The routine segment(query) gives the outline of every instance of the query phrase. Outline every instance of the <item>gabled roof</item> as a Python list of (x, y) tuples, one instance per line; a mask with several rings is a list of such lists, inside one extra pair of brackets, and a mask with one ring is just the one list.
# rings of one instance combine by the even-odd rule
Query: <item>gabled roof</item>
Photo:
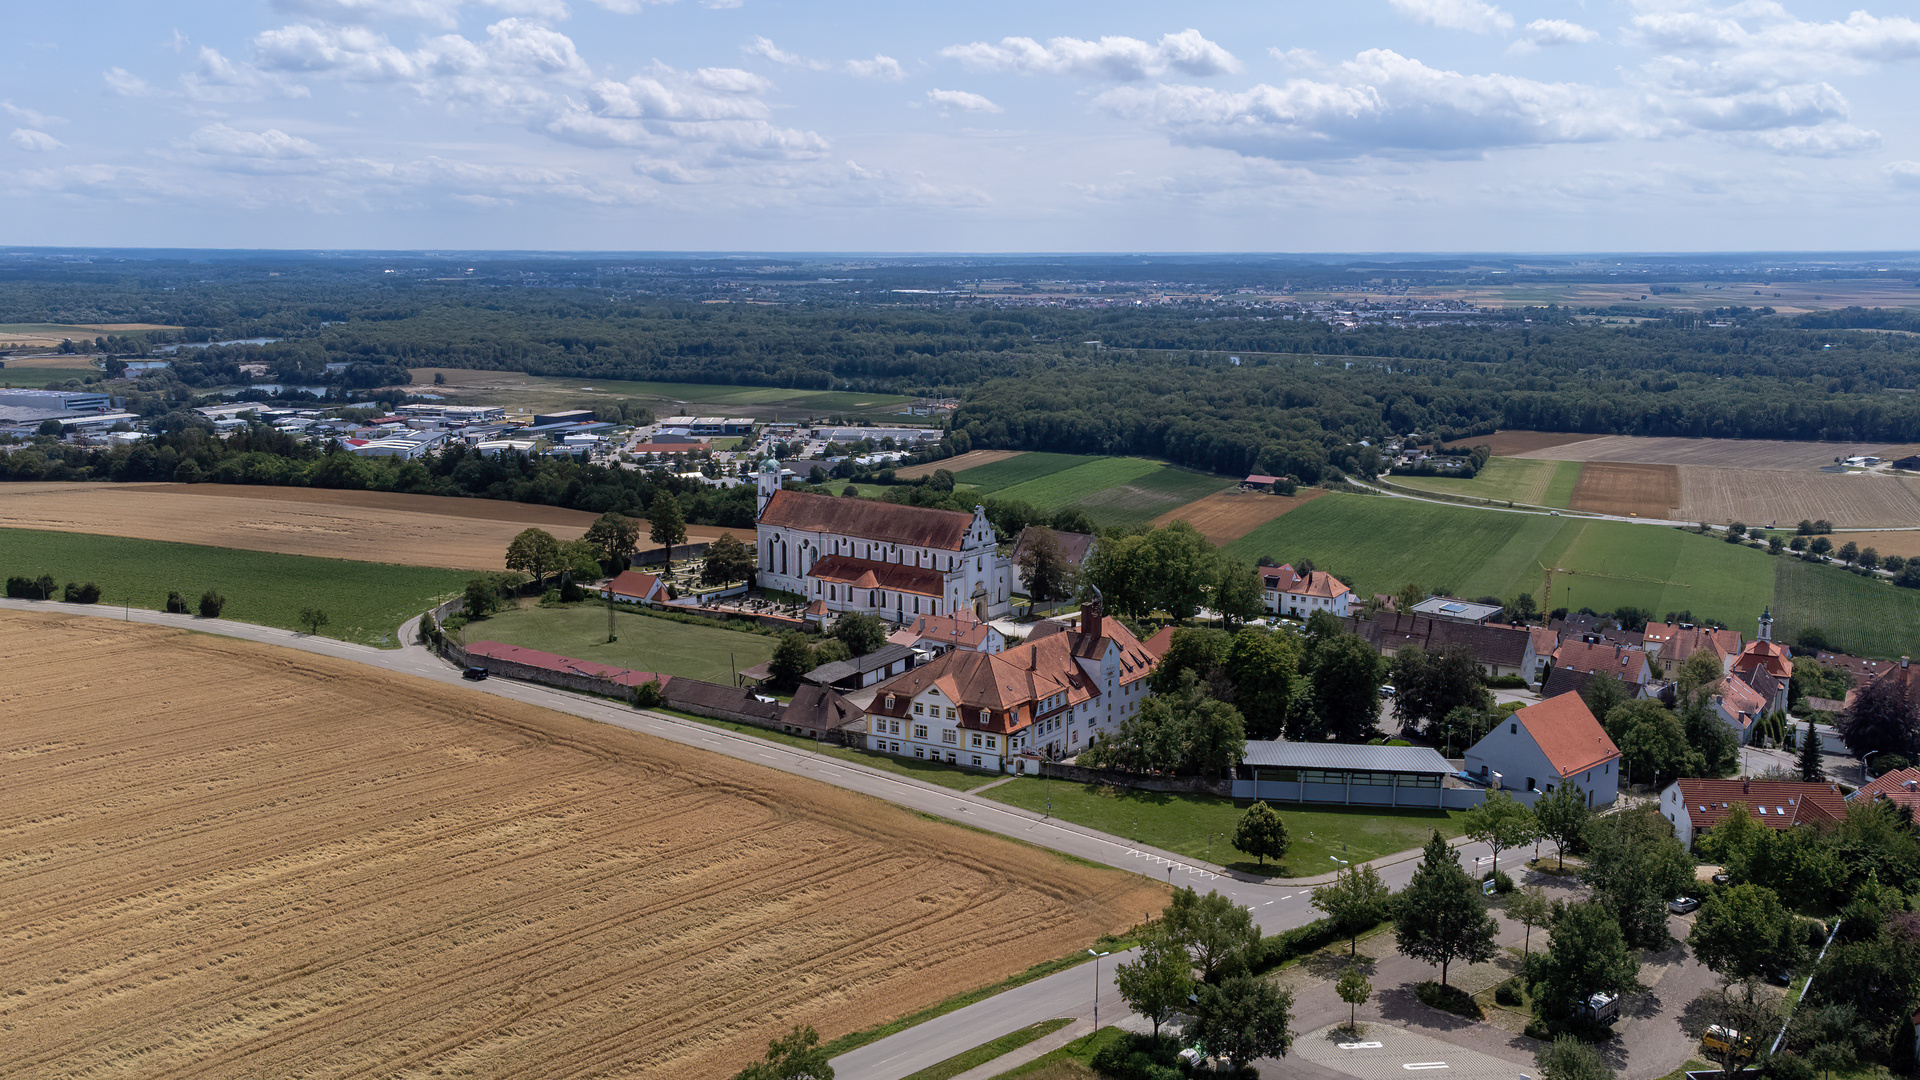
[(944, 595), (942, 573), (931, 569), (857, 558), (846, 555), (829, 555), (819, 559), (808, 572), (806, 576), (862, 589), (880, 589), (917, 595), (940, 597)]
[(1619, 757), (1619, 751), (1577, 693), (1566, 693), (1517, 711), (1512, 717), (1527, 731), (1561, 777), (1569, 777)]
[(1537, 657), (1550, 657), (1558, 646), (1558, 635), (1548, 628), (1544, 627), (1529, 627), (1529, 633), (1532, 647)]
[(1920, 809), (1920, 768), (1911, 767), (1884, 774), (1868, 784), (1856, 790), (1848, 799), (1861, 799), (1868, 802), (1883, 800)]
[(846, 660), (834, 661), (819, 666), (803, 674), (802, 678), (812, 683), (829, 684), (854, 675), (871, 673), (913, 656), (913, 650), (907, 646), (890, 642), (869, 653)]
[(468, 655), (522, 664), (551, 671), (605, 680), (624, 686), (636, 686), (658, 681), (664, 686), (672, 681), (671, 676), (649, 672), (640, 672), (494, 641), (481, 641), (465, 646)]
[(1675, 663), (1682, 662), (1703, 648), (1722, 658), (1737, 656), (1742, 650), (1745, 641), (1739, 632), (1729, 629), (1714, 629), (1698, 626), (1686, 627), (1663, 623), (1649, 623), (1645, 632), (1645, 641), (1662, 645), (1661, 656)]
[(1719, 821), (1735, 803), (1746, 805), (1753, 820), (1782, 831), (1793, 825), (1845, 818), (1845, 801), (1834, 784), (1755, 780), (1683, 778), (1675, 781), (1696, 835)]
[(1575, 670), (1571, 668), (1555, 667), (1551, 671), (1541, 691), (1543, 697), (1548, 698), (1556, 697), (1568, 693), (1580, 693), (1591, 679), (1597, 677), (1590, 673)]
[(1714, 696), (1721, 704), (1724, 710), (1736, 718), (1744, 729), (1765, 712), (1768, 700), (1738, 677), (1726, 675), (1715, 685)]
[(657, 575), (629, 570), (618, 575), (601, 590), (603, 596), (610, 593), (615, 596), (630, 596), (646, 599), (652, 597), (659, 588), (660, 582)]
[(1640, 649), (1603, 643), (1590, 643), (1577, 639), (1564, 640), (1554, 654), (1554, 663), (1558, 667), (1593, 673), (1610, 673), (1630, 684), (1645, 683), (1650, 676), (1646, 653)]
[[(1165, 651), (1165, 646), (1154, 652), (1141, 642), (1117, 619), (1098, 614), (1083, 605), (1081, 623), (1077, 628), (1069, 629), (1057, 621), (1047, 620), (1036, 625), (1027, 639), (1028, 643), (1064, 636), (1072, 656), (1097, 661), (1104, 657), (1110, 648), (1118, 649), (1119, 682), (1124, 685), (1145, 677)], [(1161, 640), (1156, 633), (1154, 640)]]
[(969, 649), (979, 649), (988, 639), (990, 626), (978, 620), (969, 611), (962, 615), (947, 616), (921, 615), (910, 625), (890, 636), (888, 640), (910, 645), (923, 640), (948, 646)]
[(1063, 694), (1067, 705), (1077, 704), (1101, 694), (1097, 684), (1083, 672), (1071, 654), (1067, 635), (1058, 634), (1036, 641), (1031, 640), (1002, 653), (980, 653), (956, 649), (880, 685), (870, 709), (875, 714), (903, 718), (910, 714), (911, 699), (934, 690), (959, 711), (959, 725), (972, 729), (1005, 733), (1023, 729), (1035, 719), (1033, 703)]
[(1304, 574), (1297, 573), (1290, 565), (1283, 565), (1264, 574), (1265, 589), (1285, 594), (1334, 599), (1351, 591), (1348, 586), (1323, 571), (1310, 570)]
[(857, 537), (878, 542), (958, 551), (962, 548), (975, 516), (964, 512), (917, 507), (855, 498), (841, 498), (783, 489), (774, 493), (758, 520), (760, 524), (806, 532), (829, 533)]
[(1093, 535), (1056, 530), (1043, 526), (1031, 525), (1023, 529), (1016, 541), (1011, 557), (1013, 565), (1020, 566), (1021, 556), (1030, 541), (1042, 534), (1051, 534), (1064, 560), (1071, 565), (1080, 566), (1090, 551), (1097, 537)]
[(1530, 631), (1508, 626), (1480, 623), (1468, 623), (1434, 620), (1429, 640), (1435, 648), (1462, 643), (1471, 649), (1479, 663), (1517, 668), (1523, 665), (1528, 646), (1532, 640)]
[(1748, 671), (1756, 667), (1765, 667), (1769, 674), (1782, 679), (1792, 676), (1793, 665), (1788, 649), (1778, 642), (1757, 640), (1747, 645), (1733, 664), (1732, 670), (1737, 673)]
[(861, 717), (861, 711), (846, 698), (830, 688), (813, 685), (803, 685), (797, 688), (782, 718), (783, 722), (819, 733), (831, 732)]

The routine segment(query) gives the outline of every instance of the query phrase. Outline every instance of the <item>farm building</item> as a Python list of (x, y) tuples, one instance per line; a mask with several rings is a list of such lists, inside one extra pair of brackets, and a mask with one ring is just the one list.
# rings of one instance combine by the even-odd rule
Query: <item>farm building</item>
[(1384, 656), (1392, 657), (1403, 647), (1414, 646), (1431, 651), (1462, 644), (1472, 651), (1477, 661), (1489, 677), (1518, 676), (1531, 680), (1537, 679), (1541, 662), (1535, 651), (1536, 636), (1530, 629), (1496, 625), (1445, 621), (1421, 616), (1382, 613), (1370, 620), (1351, 615), (1344, 621), (1345, 629), (1359, 636)]
[(1697, 838), (1721, 819), (1736, 804), (1745, 804), (1753, 820), (1781, 832), (1794, 825), (1837, 821), (1846, 815), (1845, 801), (1836, 784), (1751, 780), (1680, 778), (1662, 790), (1660, 806), (1682, 844), (1690, 849)]
[(657, 575), (628, 570), (615, 577), (600, 590), (602, 598), (628, 603), (649, 604), (666, 601), (667, 596), (660, 579)]
[(1480, 789), (1446, 785), (1453, 767), (1432, 748), (1248, 740), (1243, 760), (1235, 769), (1232, 788), (1233, 798), (1285, 802), (1437, 808), (1465, 808), (1476, 804), (1484, 797)]
[(881, 682), (910, 670), (915, 666), (916, 654), (912, 648), (900, 644), (888, 643), (870, 653), (821, 665), (803, 674), (802, 679), (811, 684), (831, 687), (843, 691), (855, 691)]
[(1610, 806), (1618, 796), (1620, 753), (1577, 693), (1566, 693), (1519, 710), (1467, 750), (1465, 757), (1466, 772), (1511, 793), (1530, 805), (1563, 783), (1577, 783), (1586, 793), (1590, 807)]

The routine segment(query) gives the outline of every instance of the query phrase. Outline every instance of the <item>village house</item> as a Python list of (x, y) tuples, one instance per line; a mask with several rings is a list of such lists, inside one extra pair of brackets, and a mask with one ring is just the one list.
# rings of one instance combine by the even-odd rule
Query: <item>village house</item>
[(1746, 745), (1754, 741), (1758, 721), (1768, 712), (1766, 698), (1738, 677), (1729, 675), (1716, 682), (1708, 700), (1716, 714), (1731, 730), (1739, 744)]
[(1266, 607), (1269, 612), (1303, 619), (1318, 611), (1326, 611), (1341, 619), (1350, 616), (1352, 595), (1348, 586), (1322, 571), (1308, 569), (1304, 574), (1296, 572), (1289, 564), (1263, 571), (1263, 585)]
[(924, 651), (933, 656), (955, 649), (979, 652), (1001, 652), (1006, 648), (1004, 635), (990, 623), (982, 622), (964, 612), (954, 616), (923, 615), (888, 637), (889, 642)]
[(1470, 650), (1488, 678), (1517, 676), (1534, 682), (1545, 661), (1535, 653), (1536, 644), (1544, 641), (1527, 628), (1436, 619), (1432, 617), (1381, 612), (1371, 619), (1347, 618), (1344, 628), (1360, 637), (1384, 656), (1393, 657), (1402, 647), (1413, 646), (1429, 652), (1460, 644)]
[(1465, 752), (1465, 771), (1494, 788), (1511, 791), (1515, 798), (1530, 805), (1563, 783), (1575, 783), (1586, 793), (1588, 805), (1597, 808), (1611, 805), (1618, 797), (1620, 753), (1577, 693), (1566, 693), (1515, 712)]
[(1648, 697), (1652, 676), (1649, 658), (1643, 649), (1607, 643), (1596, 639), (1596, 635), (1588, 634), (1581, 638), (1563, 640), (1554, 653), (1553, 662), (1555, 673), (1562, 671), (1576, 672), (1590, 676), (1608, 674), (1622, 680), (1637, 697)]
[(923, 614), (951, 615), (964, 610), (981, 622), (1009, 615), (1012, 580), (1010, 559), (998, 552), (995, 535), (981, 506), (971, 514), (781, 489), (779, 463), (769, 458), (760, 464), (757, 529), (758, 583), (764, 589), (797, 594), (831, 615), (859, 612), (874, 614), (898, 626)]
[(1733, 664), (1745, 647), (1741, 633), (1732, 630), (1701, 627), (1691, 623), (1670, 624), (1664, 623), (1648, 623), (1644, 631), (1644, 646), (1649, 656), (1659, 659), (1670, 674), (1697, 652), (1705, 649), (1721, 659), (1723, 673), (1731, 673)]
[(1057, 622), (1041, 622), (1027, 641), (1003, 652), (991, 653), (955, 649), (880, 686), (867, 713), (869, 750), (947, 762), (994, 771), (1024, 771), (1030, 759), (1071, 757), (1135, 713), (1147, 693), (1146, 680), (1158, 658), (1116, 620), (1106, 619), (1098, 599), (1083, 605), (1080, 626), (1071, 629)]
[(1690, 849), (1699, 836), (1723, 818), (1734, 804), (1744, 804), (1755, 821), (1781, 832), (1792, 826), (1822, 821), (1833, 822), (1845, 817), (1845, 801), (1835, 784), (1756, 780), (1680, 778), (1661, 791), (1660, 810), (1672, 825), (1677, 838)]
[(1793, 670), (1793, 663), (1788, 648), (1772, 640), (1773, 619), (1768, 607), (1759, 618), (1757, 638), (1746, 646), (1732, 664), (1730, 672), (1759, 689), (1768, 699), (1767, 710), (1785, 712), (1788, 706), (1789, 683)]
[(602, 598), (627, 603), (652, 605), (665, 602), (667, 596), (660, 578), (654, 574), (630, 570), (621, 573), (606, 584), (600, 591)]

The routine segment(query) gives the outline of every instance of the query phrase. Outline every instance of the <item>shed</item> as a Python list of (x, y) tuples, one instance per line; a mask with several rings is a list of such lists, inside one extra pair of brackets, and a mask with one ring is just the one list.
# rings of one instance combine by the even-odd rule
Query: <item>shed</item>
[(1233, 797), (1273, 801), (1424, 808), (1458, 808), (1476, 804), (1482, 797), (1477, 789), (1447, 788), (1444, 779), (1454, 771), (1446, 759), (1430, 747), (1337, 744), (1248, 740), (1242, 762), (1234, 769)]

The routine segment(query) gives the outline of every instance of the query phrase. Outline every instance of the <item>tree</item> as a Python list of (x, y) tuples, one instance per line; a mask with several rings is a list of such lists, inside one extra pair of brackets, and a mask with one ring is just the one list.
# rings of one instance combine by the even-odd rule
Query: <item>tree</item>
[(1185, 948), (1165, 932), (1151, 934), (1142, 945), (1136, 962), (1116, 964), (1115, 975), (1119, 992), (1132, 1010), (1152, 1021), (1156, 1040), (1163, 1022), (1186, 1009), (1195, 986), (1192, 976), (1192, 962)]
[(1146, 535), (1144, 542), (1144, 552), (1152, 568), (1151, 587), (1148, 593), (1155, 607), (1166, 611), (1176, 622), (1190, 621), (1204, 604), (1214, 583), (1216, 559), (1214, 547), (1189, 521), (1179, 519)]
[(1881, 564), (1881, 557), (1876, 548), (1869, 546), (1859, 551), (1856, 561), (1859, 566), (1870, 570), (1878, 568)]
[(1364, 862), (1342, 868), (1332, 882), (1313, 889), (1311, 905), (1324, 912), (1338, 931), (1350, 938), (1350, 957), (1357, 952), (1357, 934), (1376, 925), (1388, 915), (1392, 900), (1391, 890), (1382, 881), (1373, 865)]
[(1697, 960), (1729, 982), (1752, 977), (1763, 977), (1776, 968), (1790, 970), (1804, 960), (1805, 944), (1798, 919), (1783, 906), (1774, 891), (1754, 884), (1739, 884), (1707, 898), (1698, 911), (1687, 942)]
[(1242, 974), (1231, 977), (1218, 985), (1200, 986), (1193, 1019), (1186, 1031), (1187, 1037), (1205, 1045), (1212, 1054), (1225, 1058), (1235, 1070), (1245, 1068), (1254, 1058), (1286, 1055), (1293, 1037), (1290, 1030), (1291, 994), (1264, 979)]
[(1290, 739), (1308, 739), (1319, 734), (1304, 725), (1305, 710), (1297, 708), (1307, 689), (1299, 673), (1302, 660), (1301, 640), (1289, 631), (1275, 632), (1249, 626), (1234, 634), (1223, 669), (1233, 685), (1233, 701), (1247, 723), (1249, 732), (1256, 738), (1276, 738), (1284, 731)]
[(887, 632), (886, 624), (876, 615), (858, 612), (841, 615), (836, 622), (832, 633), (833, 637), (845, 643), (854, 656), (861, 656), (873, 652), (886, 644)]
[(754, 571), (753, 556), (747, 546), (730, 534), (722, 534), (709, 544), (702, 566), (702, 579), (704, 584), (717, 585), (750, 580)]
[(200, 616), (206, 618), (215, 618), (219, 617), (226, 601), (224, 597), (216, 591), (209, 589), (203, 593), (199, 600), (198, 609)]
[(1536, 1052), (1536, 1070), (1544, 1080), (1614, 1080), (1614, 1072), (1607, 1067), (1597, 1051), (1590, 1045), (1571, 1035), (1562, 1034), (1545, 1044)]
[(1849, 540), (1842, 545), (1836, 553), (1843, 563), (1852, 564), (1857, 560), (1860, 553), (1858, 545), (1853, 541)]
[(310, 635), (317, 635), (320, 629), (329, 623), (329, 617), (324, 610), (311, 606), (301, 608), (297, 614), (297, 621), (301, 626), (305, 627)]
[(1538, 616), (1538, 602), (1531, 592), (1521, 592), (1505, 605), (1505, 617), (1511, 622), (1531, 623)]
[(1916, 719), (1916, 703), (1909, 689), (1909, 681), (1897, 671), (1873, 680), (1860, 687), (1852, 702), (1836, 717), (1835, 728), (1848, 748), (1855, 756), (1890, 751), (1912, 758), (1920, 739), (1920, 723)]
[(1746, 1067), (1768, 1043), (1768, 1033), (1778, 1030), (1781, 1024), (1781, 1000), (1755, 980), (1749, 979), (1704, 996), (1706, 1004), (1705, 1019), (1727, 1030), (1740, 1033), (1740, 1038), (1728, 1040), (1724, 1048), (1704, 1047), (1706, 1055), (1721, 1064), (1726, 1073), (1737, 1073)]
[(798, 684), (800, 677), (813, 667), (813, 651), (806, 636), (798, 631), (788, 631), (780, 635), (769, 663), (768, 684), (777, 689), (790, 689)]
[(1680, 718), (1655, 700), (1644, 699), (1620, 704), (1603, 717), (1603, 727), (1619, 749), (1628, 776), (1638, 776), (1642, 782), (1657, 783), (1659, 779), (1701, 774), (1706, 768), (1704, 758), (1688, 741), (1686, 729)]
[(1802, 781), (1810, 783), (1826, 780), (1822, 763), (1820, 738), (1810, 719), (1805, 726), (1799, 753), (1798, 765)]
[(1075, 590), (1076, 570), (1063, 553), (1053, 529), (1038, 525), (1029, 527), (1020, 553), (1019, 568), (1030, 599), (1035, 604), (1051, 603), (1071, 597)]
[(1483, 675), (1473, 651), (1465, 645), (1453, 644), (1431, 653), (1414, 646), (1401, 647), (1396, 654), (1393, 663), (1396, 715), (1404, 722), (1435, 724), (1455, 708), (1464, 706), (1483, 710), (1491, 706)]
[(1809, 551), (1815, 556), (1825, 556), (1832, 551), (1833, 546), (1830, 540), (1824, 536), (1816, 536), (1809, 542)]
[(1350, 1005), (1350, 1018), (1348, 1027), (1351, 1030), (1357, 1027), (1357, 1005), (1367, 1001), (1372, 994), (1372, 985), (1358, 967), (1348, 967), (1336, 984), (1335, 989), (1341, 1000)]
[(671, 491), (661, 491), (648, 508), (649, 536), (651, 541), (665, 548), (666, 563), (671, 568), (673, 547), (686, 541), (685, 515), (678, 500)]
[(1310, 669), (1310, 709), (1318, 718), (1321, 731), (1337, 742), (1361, 743), (1377, 735), (1380, 710), (1381, 663), (1377, 652), (1356, 634), (1343, 632), (1311, 641), (1308, 650)]
[(1483, 962), (1494, 955), (1495, 920), (1486, 910), (1480, 886), (1460, 865), (1456, 853), (1438, 833), (1434, 832), (1412, 877), (1397, 903), (1396, 946), (1403, 955), (1439, 966), (1443, 988), (1451, 961)]
[(1528, 928), (1523, 940), (1523, 960), (1530, 955), (1530, 937), (1532, 929), (1549, 927), (1553, 916), (1553, 906), (1539, 887), (1528, 885), (1513, 893), (1507, 902), (1506, 917)]
[(187, 614), (189, 609), (185, 596), (177, 590), (170, 590), (163, 611), (172, 614)]
[(1177, 628), (1169, 639), (1167, 650), (1148, 677), (1149, 688), (1156, 695), (1174, 693), (1180, 689), (1184, 673), (1191, 670), (1203, 684), (1211, 680), (1215, 672), (1225, 668), (1236, 637), (1217, 629), (1202, 627)]
[(1243, 815), (1236, 828), (1231, 845), (1243, 853), (1256, 855), (1263, 869), (1266, 858), (1272, 858), (1277, 862), (1285, 858), (1290, 842), (1285, 825), (1278, 813), (1264, 801), (1257, 801)]
[(613, 571), (617, 572), (627, 568), (636, 549), (639, 536), (638, 522), (615, 511), (607, 511), (598, 518), (584, 535), (584, 539), (593, 544)]
[(1191, 670), (1182, 673), (1182, 686), (1171, 693), (1150, 695), (1133, 715), (1121, 721), (1109, 736), (1094, 743), (1079, 755), (1082, 765), (1139, 772), (1156, 771), (1215, 776), (1244, 757), (1246, 737), (1244, 721), (1238, 709), (1207, 694)]
[(1578, 783), (1565, 782), (1538, 799), (1532, 809), (1540, 836), (1555, 841), (1559, 869), (1564, 869), (1564, 855), (1569, 847), (1577, 849), (1581, 846), (1588, 823), (1592, 816), (1587, 794)]
[(41, 600), (50, 600), (57, 585), (56, 579), (50, 574), (41, 574), (34, 582), (35, 591), (39, 592)]
[(1215, 571), (1215, 582), (1211, 608), (1220, 615), (1229, 629), (1237, 622), (1244, 622), (1260, 617), (1265, 611), (1264, 586), (1260, 575), (1246, 563), (1223, 556), (1219, 557)]
[(1503, 790), (1491, 790), (1479, 804), (1464, 814), (1465, 834), (1473, 839), (1492, 848), (1492, 869), (1497, 870), (1497, 859), (1501, 851), (1523, 846), (1531, 842), (1538, 833), (1533, 812), (1525, 805), (1515, 800)]
[(1667, 941), (1667, 903), (1692, 885), (1694, 863), (1655, 806), (1597, 817), (1587, 831), (1589, 849), (1582, 877), (1618, 921), (1629, 945), (1656, 949)]
[(796, 1025), (787, 1036), (769, 1041), (766, 1059), (749, 1065), (736, 1074), (733, 1080), (834, 1080), (835, 1074), (826, 1051), (820, 1046), (818, 1033), (810, 1026)]
[(1544, 1016), (1564, 1021), (1572, 1018), (1579, 1003), (1596, 993), (1619, 993), (1636, 985), (1639, 964), (1612, 912), (1599, 901), (1560, 906), (1551, 919), (1551, 944), (1539, 968), (1535, 992)]
[(1425, 588), (1415, 582), (1408, 582), (1401, 587), (1395, 595), (1397, 614), (1410, 614), (1414, 606), (1424, 601), (1429, 594)]
[(600, 548), (583, 538), (561, 543), (557, 567), (565, 577), (566, 584), (573, 587), (564, 598), (570, 600), (579, 598), (572, 593), (579, 588), (578, 582), (594, 582), (599, 580), (603, 573), (602, 556)]
[(1691, 694), (1703, 688), (1715, 685), (1724, 677), (1723, 659), (1710, 647), (1697, 650), (1684, 661), (1675, 677), (1679, 691), (1684, 694)]
[(507, 548), (505, 563), (506, 569), (523, 571), (530, 575), (537, 587), (559, 564), (561, 557), (560, 544), (556, 538), (540, 528), (529, 528), (516, 535)]
[(1248, 953), (1260, 940), (1260, 929), (1254, 925), (1250, 912), (1227, 897), (1212, 891), (1202, 898), (1190, 886), (1176, 891), (1163, 914), (1166, 935), (1184, 949), (1204, 981), (1213, 982), (1227, 972), (1244, 969)]
[(463, 593), (462, 612), (470, 619), (483, 619), (498, 611), (504, 601), (496, 581), (486, 577), (476, 577), (469, 580)]

